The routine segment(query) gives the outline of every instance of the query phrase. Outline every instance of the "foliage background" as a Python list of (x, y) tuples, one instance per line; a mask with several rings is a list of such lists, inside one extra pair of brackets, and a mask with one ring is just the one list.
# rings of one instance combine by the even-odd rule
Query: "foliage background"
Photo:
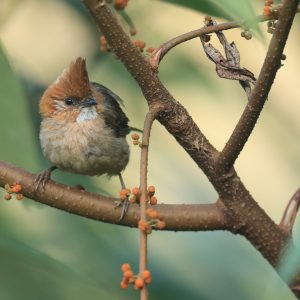
[[(109, 87), (123, 98), (132, 126), (141, 127), (147, 108), (138, 87), (119, 61), (111, 54), (99, 53), (99, 35), (82, 4), (76, 0), (3, 0), (0, 4), (0, 158), (32, 172), (39, 172), (49, 165), (42, 156), (38, 140), (39, 120), (38, 101), (43, 91), (73, 59), (80, 55), (87, 58), (90, 78)], [(120, 264), (129, 262), (137, 268), (138, 230), (87, 220), (25, 199), (21, 202), (0, 200), (0, 299), (10, 300), (61, 299), (138, 299), (138, 294), (132, 289), (126, 292), (118, 289), (121, 277)], [(150, 289), (151, 299), (187, 299), (192, 300), (243, 299), (294, 299), (291, 293), (272, 268), (244, 238), (225, 232), (202, 232), (192, 233), (156, 232), (150, 236), (149, 251), (150, 266), (154, 279)], [(296, 18), (286, 49), (287, 60), (277, 76), (264, 111), (255, 130), (238, 160), (236, 167), (244, 183), (259, 203), (275, 221), (279, 221), (287, 201), (299, 186), (300, 149), (299, 110), (299, 39), (298, 35), (299, 17)], [(245, 95), (237, 82), (222, 80), (215, 73), (213, 64), (203, 54), (199, 40), (195, 39), (178, 47), (167, 55), (160, 67), (160, 77), (174, 96), (185, 106), (213, 144), (220, 150), (232, 131), (246, 103)], [(208, 13), (227, 19), (240, 18), (262, 12), (262, 1), (192, 1), (166, 1), (193, 7), (197, 10), (160, 1), (131, 0), (127, 11), (134, 21), (139, 34), (136, 38), (145, 40), (148, 46), (156, 46), (170, 38), (202, 26), (204, 13)], [(161, 125), (155, 123), (151, 145), (149, 182), (155, 184), (160, 202), (168, 203), (205, 203), (214, 201), (217, 195), (203, 174)], [(256, 29), (257, 37), (249, 41), (242, 38), (238, 29), (225, 32), (228, 39), (236, 42), (241, 54), (241, 64), (258, 75), (270, 36), (266, 32), (266, 23)], [(57, 181), (72, 184), (81, 183), (89, 190), (117, 196), (119, 187), (118, 179), (91, 178), (58, 172), (52, 177)], [(131, 146), (131, 161), (124, 174), (128, 187), (138, 185), (139, 148)], [(294, 231), (295, 243), (299, 247), (299, 222)], [(291, 264), (286, 266), (287, 273), (291, 270)]]

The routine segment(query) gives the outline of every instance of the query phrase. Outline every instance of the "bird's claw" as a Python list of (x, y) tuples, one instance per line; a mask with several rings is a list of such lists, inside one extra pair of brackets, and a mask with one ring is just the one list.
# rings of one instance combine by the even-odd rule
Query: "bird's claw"
[(37, 191), (41, 184), (43, 191), (45, 190), (45, 186), (46, 182), (50, 179), (51, 172), (48, 170), (46, 170), (37, 175), (34, 181), (34, 190)]
[(45, 185), (50, 178), (51, 176), (52, 171), (53, 171), (57, 168), (54, 166), (51, 167), (38, 174), (34, 180), (34, 191), (36, 192), (41, 184), (42, 186), (43, 191), (45, 191)]
[(115, 209), (121, 206), (122, 206), (121, 214), (119, 220), (119, 221), (123, 221), (122, 220), (126, 214), (129, 206), (129, 201), (128, 197), (123, 201), (115, 201)]

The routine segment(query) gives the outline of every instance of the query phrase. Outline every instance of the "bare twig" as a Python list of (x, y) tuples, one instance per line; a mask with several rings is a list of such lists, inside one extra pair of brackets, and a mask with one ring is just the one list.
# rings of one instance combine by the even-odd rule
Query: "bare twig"
[(247, 105), (236, 127), (218, 158), (217, 163), (218, 168), (228, 170), (232, 167), (234, 163), (248, 139), (259, 117), (278, 70), (280, 68), (282, 55), (297, 8), (298, 0), (285, 0), (283, 3), (275, 30), (268, 49), (265, 60), (254, 88)]
[[(266, 16), (260, 15), (262, 16), (257, 16), (249, 20), (243, 21), (237, 21), (227, 22), (213, 26), (207, 27), (203, 27), (178, 36), (166, 42), (160, 46), (152, 53), (151, 60), (151, 64), (154, 69), (156, 69), (163, 58), (170, 50), (178, 45), (187, 41), (207, 34), (214, 33), (218, 31), (222, 31), (242, 27), (248, 24), (263, 22), (270, 20), (278, 18), (277, 13), (276, 15)], [(300, 4), (297, 8), (297, 12), (300, 12)], [(280, 14), (281, 6), (278, 6), (278, 11)]]
[(293, 229), (294, 223), (296, 218), (300, 203), (300, 188), (299, 188), (292, 197), (287, 205), (287, 206), (284, 212), (283, 216), (279, 225), (282, 230), (287, 234), (291, 234)]
[[(147, 192), (147, 175), (149, 143), (151, 128), (154, 121), (156, 117), (156, 112), (151, 110), (147, 114), (145, 119), (143, 131), (143, 135), (141, 147), (140, 177), (140, 190), (141, 194), (140, 199), (140, 210), (141, 220), (145, 222), (147, 221), (146, 214), (146, 210), (148, 197)], [(140, 276), (147, 268), (147, 232), (140, 230), (140, 257), (139, 268)], [(145, 283), (142, 289), (141, 288), (140, 297), (141, 300), (148, 300), (148, 293), (147, 286)]]
[[(256, 80), (254, 74), (245, 68), (240, 68), (240, 55), (238, 50), (234, 42), (230, 43), (227, 40), (223, 32), (221, 31), (217, 31), (216, 34), (222, 46), (223, 46), (226, 58), (210, 43), (207, 44), (206, 39), (205, 41), (206, 36), (200, 36), (201, 43), (208, 58), (215, 63), (216, 67), (216, 71), (219, 77), (232, 80), (238, 80), (244, 90), (249, 98), (251, 93), (251, 87), (250, 82), (254, 84)], [(206, 17), (206, 27), (217, 25), (216, 21), (210, 17)]]
[[(22, 186), (22, 193), (27, 197), (33, 200), (64, 211), (84, 217), (113, 224), (118, 224), (135, 228), (140, 217), (139, 205), (130, 205), (128, 212), (121, 222), (119, 221), (120, 213), (119, 209), (115, 209), (115, 203), (118, 199), (88, 192), (57, 183), (51, 180), (48, 181), (45, 186), (45, 191), (34, 191), (34, 180), (37, 174), (33, 174), (5, 162), (0, 161), (0, 186), (4, 187), (7, 184), (11, 184), (18, 181)], [(231, 224), (230, 215), (224, 206), (217, 204), (196, 204), (186, 205), (158, 204), (156, 210), (165, 218), (167, 225), (165, 230), (187, 231), (208, 230), (222, 230), (226, 229), (230, 230)]]

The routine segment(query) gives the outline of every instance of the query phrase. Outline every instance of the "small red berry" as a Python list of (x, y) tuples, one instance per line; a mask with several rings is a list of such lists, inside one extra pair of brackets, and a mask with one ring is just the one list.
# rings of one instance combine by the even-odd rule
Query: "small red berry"
[(157, 198), (154, 196), (153, 195), (150, 199), (150, 204), (152, 205), (156, 205), (157, 203)]
[(126, 270), (123, 275), (124, 275), (124, 279), (125, 278), (128, 280), (132, 278), (133, 277), (133, 273), (132, 270)]
[(135, 133), (131, 135), (132, 140), (139, 140), (140, 136), (136, 133)]
[(23, 194), (19, 193), (16, 195), (16, 199), (18, 200), (22, 200), (24, 198)]
[(11, 192), (14, 193), (19, 193), (22, 189), (21, 185), (19, 184), (14, 184), (11, 188)]
[(128, 282), (122, 280), (120, 284), (120, 287), (123, 289), (127, 289), (129, 286)]
[(144, 280), (141, 278), (139, 277), (135, 279), (134, 284), (136, 289), (142, 289), (144, 285)]
[(149, 53), (153, 53), (156, 49), (153, 47), (149, 47), (145, 50)]
[(123, 265), (122, 263), (121, 269), (124, 273), (125, 272), (129, 270), (131, 270), (131, 268), (130, 264), (126, 263), (124, 263)]
[(149, 186), (148, 189), (148, 193), (153, 194), (154, 196), (155, 191), (155, 187), (153, 186)]
[(145, 280), (151, 278), (151, 274), (149, 270), (145, 270), (142, 272), (142, 276)]

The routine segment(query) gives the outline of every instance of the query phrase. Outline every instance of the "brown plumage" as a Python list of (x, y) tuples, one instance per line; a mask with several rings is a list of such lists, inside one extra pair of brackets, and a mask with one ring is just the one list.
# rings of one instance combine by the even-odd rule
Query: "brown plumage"
[(69, 68), (62, 73), (53, 84), (48, 87), (41, 98), (40, 105), (40, 111), (42, 118), (40, 134), (40, 141), (43, 152), (47, 159), (54, 165), (51, 169), (41, 174), (37, 179), (37, 189), (40, 183), (44, 184), (49, 179), (51, 171), (56, 168), (75, 173), (90, 175), (120, 175), (120, 173), (126, 166), (129, 160), (129, 147), (125, 138), (131, 129), (128, 125), (128, 119), (121, 108), (119, 97), (107, 88), (99, 84), (90, 82), (86, 68), (86, 64), (83, 58), (79, 57), (76, 61), (71, 63)]

